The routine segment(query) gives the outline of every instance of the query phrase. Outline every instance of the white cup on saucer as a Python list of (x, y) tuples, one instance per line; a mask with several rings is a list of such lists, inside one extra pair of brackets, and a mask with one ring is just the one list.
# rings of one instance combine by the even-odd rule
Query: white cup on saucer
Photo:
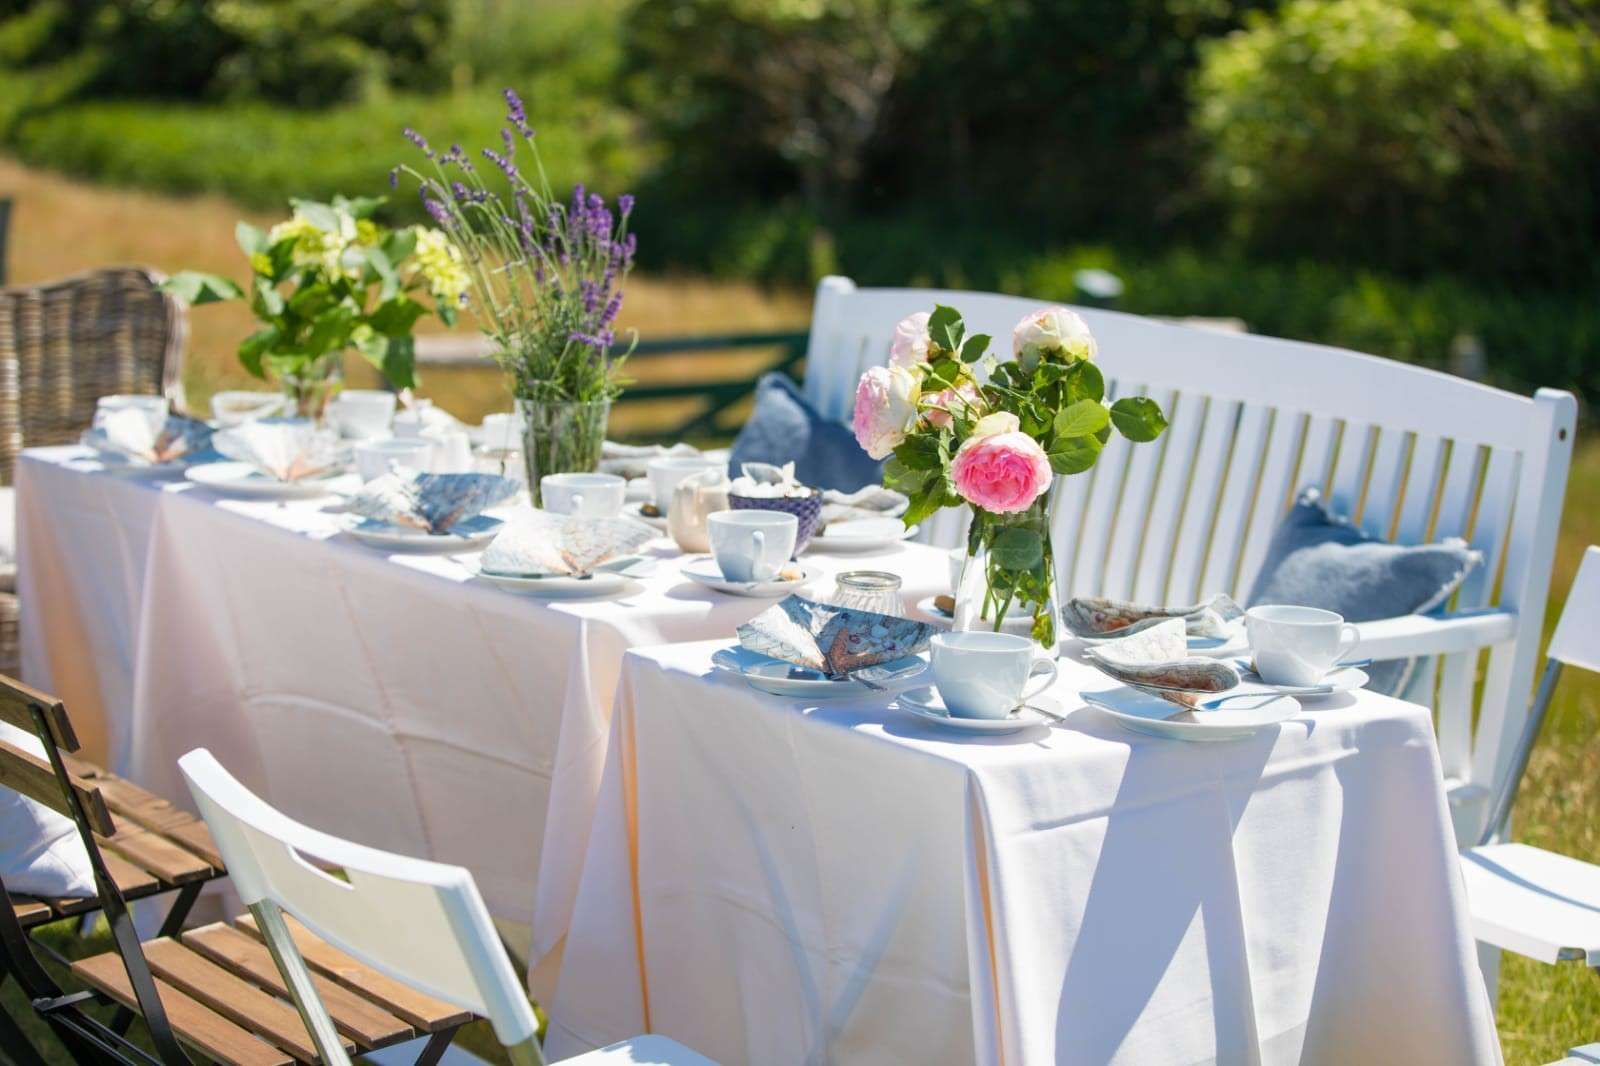
[(358, 474), (364, 482), (383, 476), (397, 467), (403, 467), (416, 472), (426, 472), (431, 458), (432, 446), (430, 441), (419, 439), (388, 438), (357, 443), (352, 450)]
[(601, 473), (558, 473), (540, 477), (540, 491), (543, 509), (556, 514), (582, 515), (588, 517), (613, 517), (620, 514), (626, 498), (626, 480), (620, 476)]
[(462, 429), (429, 429), (420, 438), (432, 444), (431, 457), (428, 470), (432, 473), (471, 473), (474, 464), (470, 436)]
[(331, 418), (344, 438), (364, 440), (388, 433), (395, 413), (397, 401), (395, 394), (385, 390), (345, 389), (336, 395), (328, 407)]
[(646, 466), (655, 505), (662, 515), (668, 514), (676, 487), (685, 477), (723, 464), (700, 456), (664, 456), (650, 460)]
[[(938, 633), (931, 638), (931, 658), (935, 688), (952, 717), (979, 719), (1001, 719), (1054, 683), (1058, 672), (1055, 660), (1036, 658), (1031, 638), (1013, 634), (982, 631)], [(1029, 681), (1036, 676), (1043, 682), (1030, 688)]]
[(480, 446), (488, 450), (498, 452), (520, 451), (523, 447), (524, 423), (521, 414), (509, 412), (497, 412), (484, 415), (481, 426)]
[(792, 557), (798, 534), (798, 520), (795, 515), (776, 511), (753, 509), (720, 511), (708, 515), (707, 522), (711, 551), (726, 580), (734, 582), (763, 582), (773, 580)]
[(1329, 671), (1360, 642), (1360, 632), (1356, 626), (1348, 623), (1337, 613), (1316, 608), (1288, 605), (1264, 605), (1247, 609), (1245, 624), (1256, 673), (1269, 684), (1303, 687), (1320, 684)]

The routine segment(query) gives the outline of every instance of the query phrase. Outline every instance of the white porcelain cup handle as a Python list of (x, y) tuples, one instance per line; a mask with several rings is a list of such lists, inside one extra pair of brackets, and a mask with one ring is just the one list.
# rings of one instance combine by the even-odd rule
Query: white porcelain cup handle
[[(1042, 678), (1044, 683), (1030, 690), (1026, 684), (1020, 702), (1024, 704), (1047, 689), (1056, 681), (1058, 673), (1057, 663), (1053, 660), (1042, 659), (1035, 662), (1030, 671), (1030, 680), (1036, 677)], [(1041, 675), (1039, 667), (1046, 667), (1045, 671)]]
[(751, 577), (752, 581), (768, 581), (775, 575), (775, 568), (769, 569), (765, 564), (764, 556), (765, 542), (765, 533), (760, 530), (753, 530), (752, 535), (752, 554)]
[(1342, 661), (1360, 644), (1361, 636), (1359, 629), (1353, 624), (1346, 623), (1341, 626), (1341, 635), (1339, 643), (1339, 650), (1334, 663)]

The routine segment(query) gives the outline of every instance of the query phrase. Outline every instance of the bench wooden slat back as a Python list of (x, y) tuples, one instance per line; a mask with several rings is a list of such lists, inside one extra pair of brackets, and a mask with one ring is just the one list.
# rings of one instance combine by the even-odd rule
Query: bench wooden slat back
[[(74, 812), (59, 781), (48, 763), (4, 741), (0, 741), (0, 786), (14, 790), (70, 819), (74, 817)], [(117, 830), (98, 788), (75, 778), (71, 783), (92, 829), (107, 836)]]
[[(1172, 424), (1158, 443), (1129, 447), (1115, 436), (1094, 470), (1056, 481), (1051, 501), (1060, 595), (1109, 595), (1176, 604), (1221, 591), (1247, 602), (1274, 531), (1301, 489), (1315, 486), (1333, 509), (1375, 536), (1411, 544), (1458, 535), (1483, 552), (1485, 563), (1456, 594), (1455, 608), (1495, 606), (1519, 615), (1515, 640), (1485, 652), (1445, 656), (1438, 665), (1435, 705), (1440, 711), (1440, 745), (1446, 776), (1459, 781), (1498, 781), (1518, 731), (1532, 677), (1576, 419), (1576, 400), (1557, 389), (1523, 397), (1416, 366), (1310, 343), (1183, 327), (1120, 313), (1079, 308), (1098, 341), (1109, 394), (1155, 396)], [(961, 310), (970, 333), (990, 333), (996, 354), (1008, 359), (1013, 325), (1048, 302), (994, 294), (910, 289), (860, 289), (836, 276), (819, 284), (808, 349), (805, 395), (826, 417), (849, 423), (856, 381), (866, 367), (884, 364), (894, 327), (905, 316), (944, 303)], [(962, 512), (948, 509), (924, 523), (920, 540), (950, 547), (961, 545), (966, 523)], [(1473, 684), (1485, 657), (1481, 691)]]
[(55, 745), (64, 752), (76, 752), (80, 745), (61, 701), (4, 675), (0, 675), (0, 719), (31, 734), (37, 731), (33, 712), (34, 707), (41, 709)]

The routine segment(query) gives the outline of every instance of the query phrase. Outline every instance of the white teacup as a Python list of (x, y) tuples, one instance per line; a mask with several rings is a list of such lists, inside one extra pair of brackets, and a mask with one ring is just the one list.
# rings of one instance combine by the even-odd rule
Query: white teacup
[(613, 517), (620, 514), (626, 498), (626, 480), (619, 476), (601, 473), (558, 473), (540, 477), (540, 492), (543, 509), (552, 513), (578, 515), (590, 517)]
[(523, 447), (524, 422), (520, 413), (498, 412), (485, 415), (482, 421), (480, 443), (483, 448), (493, 451), (520, 451)]
[(1337, 613), (1316, 608), (1287, 605), (1265, 605), (1251, 608), (1246, 612), (1246, 629), (1256, 671), (1267, 683), (1290, 686), (1310, 686), (1319, 684), (1333, 666), (1360, 642), (1358, 627), (1348, 623)]
[(330, 405), (330, 416), (345, 438), (365, 440), (387, 433), (395, 413), (397, 400), (395, 394), (384, 390), (348, 389), (339, 392)]
[(711, 551), (725, 578), (734, 582), (760, 582), (773, 580), (792, 556), (798, 534), (798, 520), (793, 514), (756, 509), (736, 511), (731, 510), (712, 513), (707, 520)]
[(646, 467), (656, 508), (664, 515), (668, 514), (676, 487), (682, 480), (690, 475), (721, 465), (716, 461), (697, 456), (665, 456), (650, 460)]
[(432, 452), (432, 443), (422, 439), (410, 439), (390, 438), (359, 443), (352, 448), (357, 472), (363, 481), (369, 481), (388, 473), (398, 466), (417, 472), (427, 472)]
[[(1055, 661), (1035, 657), (1032, 639), (1019, 635), (981, 631), (939, 633), (931, 638), (931, 658), (935, 687), (952, 717), (980, 719), (1000, 719), (1053, 684), (1058, 673)], [(1043, 682), (1030, 688), (1029, 680), (1037, 675)]]
[(429, 471), (433, 473), (462, 473), (471, 472), (474, 466), (470, 436), (462, 429), (430, 429), (423, 433), (420, 439), (432, 444)]

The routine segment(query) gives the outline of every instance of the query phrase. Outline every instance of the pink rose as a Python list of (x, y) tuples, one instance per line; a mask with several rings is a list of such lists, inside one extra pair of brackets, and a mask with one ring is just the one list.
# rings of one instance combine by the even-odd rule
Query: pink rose
[(890, 346), (889, 362), (892, 367), (911, 367), (927, 362), (930, 343), (929, 322), (930, 316), (929, 312), (917, 312), (900, 321), (897, 325)]
[(934, 426), (943, 427), (950, 425), (953, 420), (951, 411), (962, 412), (970, 416), (981, 411), (982, 400), (976, 383), (969, 379), (960, 383), (957, 387), (944, 389), (937, 393), (924, 395), (922, 401), (927, 421)]
[(971, 436), (961, 445), (952, 461), (951, 474), (957, 493), (973, 505), (993, 513), (1013, 513), (1027, 510), (1051, 485), (1053, 474), (1047, 455), (1037, 441), (1019, 430), (1010, 429), (1006, 431)]
[(858, 384), (853, 417), (853, 427), (856, 439), (873, 459), (884, 459), (902, 442), (916, 421), (921, 379), (917, 372), (900, 366), (871, 368), (863, 374)]

